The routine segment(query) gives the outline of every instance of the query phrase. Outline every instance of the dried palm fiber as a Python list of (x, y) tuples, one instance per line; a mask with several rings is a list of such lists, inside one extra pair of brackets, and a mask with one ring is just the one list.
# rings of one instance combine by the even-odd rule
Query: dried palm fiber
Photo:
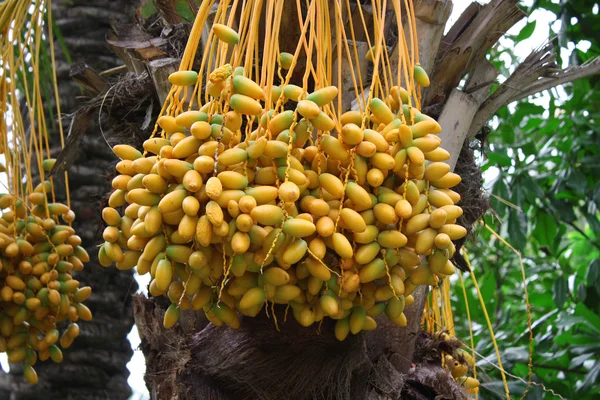
[[(337, 340), (377, 327), (376, 317), (384, 313), (395, 325), (406, 326), (405, 305), (414, 302), (412, 294), (419, 285), (438, 285), (455, 272), (450, 258), (455, 252), (453, 241), (466, 236), (466, 229), (455, 222), (462, 214), (459, 194), (451, 189), (461, 181), (444, 161), (449, 157), (436, 135), (442, 130), (437, 122), (420, 111), (420, 87), (430, 85), (426, 72), (419, 66), (415, 18), (412, 1), (373, 1), (373, 30), (368, 30), (361, 13), (362, 26), (347, 25), (342, 17), (350, 12), (350, 2), (313, 0), (303, 4), (283, 1), (203, 2), (195, 20), (178, 72), (168, 77), (173, 86), (162, 109), (153, 134), (140, 149), (122, 144), (112, 148), (121, 159), (106, 214), (112, 216), (98, 257), (105, 266), (117, 261), (117, 267), (151, 274), (150, 294), (167, 296), (171, 304), (164, 316), (164, 327), (175, 326), (181, 310), (202, 310), (213, 325), (240, 328), (240, 314), (254, 318), (264, 309), (278, 326), (274, 304), (282, 304), (300, 325), (307, 327), (332, 318)], [(383, 35), (387, 8), (391, 9), (401, 50), (392, 61)], [(358, 30), (363, 29), (369, 50), (361, 54), (350, 44)], [(282, 51), (286, 29), (300, 33), (290, 52)], [(367, 87), (359, 63), (365, 56), (372, 64), (373, 74)], [(208, 35), (201, 34), (213, 5), (217, 8)], [(357, 99), (354, 110), (345, 109), (347, 96)], [(348, 75), (352, 83), (349, 91), (343, 90)], [(197, 55), (201, 60), (198, 70), (192, 70)]]
[[(2, 167), (6, 183), (2, 183), (6, 192), (0, 195), (0, 207), (3, 211), (0, 220), (0, 351), (8, 353), (8, 360), (13, 363), (24, 361), (24, 376), (29, 383), (37, 383), (37, 376), (33, 366), (38, 358), (43, 361), (49, 358), (56, 362), (63, 361), (60, 347), (67, 348), (79, 334), (78, 319), (89, 320), (92, 316), (90, 311), (82, 302), (92, 293), (89, 287), (79, 288), (79, 282), (73, 278), (73, 272), (82, 269), (89, 258), (71, 225), (76, 215), (70, 210), (68, 176), (65, 172), (66, 205), (56, 201), (53, 178), (46, 175), (55, 163), (50, 154), (45, 108), (54, 102), (58, 116), (61, 144), (64, 144), (54, 66), (54, 49), (52, 40), (46, 41), (45, 37), (53, 37), (50, 1), (9, 1), (0, 4), (0, 33), (2, 73), (0, 80), (0, 151), (5, 162)], [(44, 72), (51, 75), (50, 85), (41, 83)], [(39, 184), (33, 176), (39, 174)], [(62, 336), (58, 326), (64, 326)], [(45, 46), (49, 46), (49, 55)]]
[[(290, 400), (331, 399), (349, 400), (378, 399), (429, 399), (441, 394), (448, 399), (467, 399), (465, 392), (446, 370), (440, 367), (440, 356), (426, 356), (433, 351), (450, 351), (454, 347), (439, 339), (434, 341), (418, 335), (414, 360), (416, 368), (408, 366), (399, 372), (396, 357), (411, 357), (405, 352), (394, 352), (392, 343), (385, 331), (387, 321), (382, 321), (384, 327), (364, 334), (353, 335), (341, 343), (336, 339), (333, 332), (334, 320), (324, 320), (319, 336), (312, 330), (303, 328), (293, 319), (279, 325), (281, 331), (275, 331), (271, 320), (263, 314), (252, 317), (241, 316), (240, 329), (223, 329), (210, 324), (204, 326), (192, 312), (183, 312), (178, 324), (173, 329), (165, 329), (160, 321), (167, 299), (163, 297), (149, 299), (137, 294), (133, 300), (136, 307), (136, 323), (142, 337), (142, 350), (146, 358), (147, 369), (145, 379), (148, 389), (159, 398), (175, 396), (180, 399), (193, 399), (204, 398), (216, 400), (255, 399), (286, 399)], [(418, 334), (411, 327), (407, 327), (408, 337)], [(414, 308), (407, 311), (414, 314)]]

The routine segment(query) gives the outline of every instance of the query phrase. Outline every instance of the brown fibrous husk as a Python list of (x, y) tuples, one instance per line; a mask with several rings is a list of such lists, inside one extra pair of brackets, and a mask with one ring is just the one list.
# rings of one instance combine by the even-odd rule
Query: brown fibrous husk
[(240, 329), (217, 327), (207, 322), (196, 312), (182, 312), (182, 319), (174, 329), (167, 330), (162, 327), (163, 299), (150, 299), (137, 295), (134, 300), (136, 318), (148, 367), (145, 379), (150, 391), (160, 398), (229, 400), (248, 399), (274, 400), (279, 399), (301, 400), (318, 399), (345, 400), (382, 399), (466, 399), (466, 395), (447, 371), (440, 366), (441, 352), (451, 350), (454, 345), (419, 333), (414, 366), (404, 373), (397, 371), (390, 361), (392, 355), (389, 346), (366, 334), (351, 335), (343, 342), (338, 341), (333, 334), (334, 321), (326, 319), (319, 328), (303, 328), (291, 317), (284, 322), (285, 309), (276, 307), (275, 312), (279, 322), (276, 329), (272, 311), (269, 318), (263, 313), (254, 318), (242, 317)]

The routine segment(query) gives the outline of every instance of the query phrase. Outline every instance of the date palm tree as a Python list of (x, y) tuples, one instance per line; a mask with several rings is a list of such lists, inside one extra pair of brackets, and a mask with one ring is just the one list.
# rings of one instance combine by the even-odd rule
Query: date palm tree
[[(381, 320), (376, 331), (358, 335), (339, 344), (333, 336), (329, 321), (323, 324), (320, 336), (289, 321), (277, 333), (271, 321), (263, 317), (243, 319), (239, 330), (216, 327), (190, 313), (183, 313), (180, 323), (172, 330), (163, 329), (162, 316), (169, 303), (159, 298), (134, 297), (135, 315), (147, 364), (146, 384), (155, 399), (319, 399), (323, 398), (358, 399), (433, 398), (437, 395), (461, 399), (465, 395), (447, 379), (447, 374), (439, 365), (439, 359), (429, 360), (416, 345), (426, 291), (415, 292), (415, 303), (407, 311), (408, 327), (400, 328)], [(550, 46), (544, 46), (530, 55), (499, 88), (490, 94), (490, 87), (499, 73), (486, 59), (485, 54), (514, 24), (525, 16), (515, 0), (493, 0), (484, 6), (472, 4), (444, 36), (444, 30), (452, 8), (452, 0), (414, 0), (420, 43), (421, 64), (431, 77), (432, 85), (424, 94), (423, 105), (426, 113), (438, 119), (444, 130), (444, 141), (456, 164), (458, 155), (470, 155), (464, 145), (474, 138), (498, 109), (511, 102), (562, 83), (596, 73), (600, 70), (598, 59), (583, 67), (557, 71)], [(122, 399), (129, 395), (125, 365), (132, 354), (125, 336), (132, 327), (133, 312), (129, 296), (135, 287), (131, 274), (101, 267), (92, 261), (77, 278), (95, 289), (89, 302), (95, 320), (82, 326), (82, 334), (60, 365), (51, 364), (39, 366), (40, 384), (26, 387), (17, 373), (2, 379), (0, 389), (11, 399), (63, 398), (68, 399)], [(121, 18), (124, 9), (137, 2), (122, 0), (62, 0), (53, 5), (56, 21), (71, 56), (101, 71), (122, 64), (107, 47), (105, 38), (112, 18)], [(78, 217), (76, 228), (84, 239), (89, 252), (93, 255), (98, 236), (99, 197), (110, 190), (105, 171), (114, 160), (98, 126), (92, 125), (81, 141), (78, 158), (70, 169), (73, 205)], [(67, 110), (76, 110), (79, 90), (67, 77), (68, 67), (64, 58), (58, 64), (61, 97)], [(155, 0), (164, 34), (181, 32), (173, 1)], [(466, 209), (469, 218), (461, 222), (468, 226), (481, 216)], [(481, 183), (474, 181), (461, 192), (472, 193)], [(161, 37), (156, 48), (173, 44)], [(146, 35), (159, 36), (161, 32), (154, 27)], [(160, 96), (160, 80), (155, 80), (156, 90)], [(129, 65), (131, 72), (141, 72), (135, 65)], [(183, 40), (174, 33), (172, 41)], [(161, 58), (159, 50), (151, 58)], [(142, 117), (138, 125), (146, 125)]]

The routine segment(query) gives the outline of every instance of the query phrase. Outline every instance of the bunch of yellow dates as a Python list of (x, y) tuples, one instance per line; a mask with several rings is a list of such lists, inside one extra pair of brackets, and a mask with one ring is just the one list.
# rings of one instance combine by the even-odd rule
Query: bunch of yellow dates
[[(335, 334), (338, 339), (376, 328), (375, 317), (382, 313), (401, 327), (407, 323), (403, 309), (413, 301), (412, 293), (418, 285), (436, 285), (439, 279), (455, 273), (450, 259), (455, 251), (453, 241), (466, 236), (466, 229), (455, 223), (462, 213), (459, 194), (450, 189), (461, 181), (445, 162), (450, 154), (440, 147), (440, 124), (408, 104), (408, 92), (394, 86), (385, 99), (371, 98), (367, 112), (349, 111), (335, 118), (332, 102), (339, 92), (333, 85), (308, 93), (296, 85), (273, 85), (268, 95), (274, 106), (266, 110), (267, 90), (246, 76), (243, 68), (226, 64), (211, 72), (206, 89), (210, 100), (198, 108), (157, 119), (163, 135), (144, 142), (143, 152), (128, 145), (116, 145), (113, 150), (120, 158), (108, 207), (102, 211), (107, 226), (98, 258), (105, 267), (115, 262), (118, 269), (136, 268), (140, 274), (151, 273), (150, 293), (154, 296), (165, 295), (173, 302), (165, 315), (164, 325), (171, 328), (178, 319), (180, 309), (204, 310), (211, 323), (239, 327), (239, 315), (256, 316), (266, 304), (288, 304), (295, 319), (305, 327), (329, 317), (336, 320)], [(172, 84), (181, 86), (196, 85), (198, 75), (193, 71), (179, 71), (168, 77)], [(281, 53), (280, 66), (289, 68), (292, 55)]]
[[(469, 394), (478, 394), (480, 383), (475, 377), (466, 376), (470, 369), (474, 371), (475, 365), (475, 360), (471, 354), (464, 349), (460, 348), (454, 351), (453, 354), (447, 354), (444, 356), (443, 363), (450, 373), (465, 390)], [(457, 339), (445, 332), (438, 333), (440, 339), (447, 341)]]
[[(68, 348), (79, 334), (78, 319), (89, 321), (92, 317), (90, 310), (82, 303), (91, 293), (91, 287), (79, 287), (79, 282), (72, 277), (72, 271), (82, 270), (85, 262), (89, 262), (89, 256), (81, 244), (81, 239), (69, 225), (76, 216), (66, 205), (59, 203), (47, 203), (46, 199), (52, 188), (51, 183), (47, 181), (37, 186), (24, 200), (33, 206), (27, 207), (22, 200), (8, 194), (0, 195), (0, 209), (5, 210), (0, 218), (0, 352), (7, 352), (9, 363), (25, 361), (24, 376), (29, 383), (36, 383), (38, 379), (33, 366), (38, 358), (43, 361), (49, 358), (56, 362), (61, 362), (63, 357), (59, 347)], [(69, 323), (61, 335), (56, 326), (64, 321)]]

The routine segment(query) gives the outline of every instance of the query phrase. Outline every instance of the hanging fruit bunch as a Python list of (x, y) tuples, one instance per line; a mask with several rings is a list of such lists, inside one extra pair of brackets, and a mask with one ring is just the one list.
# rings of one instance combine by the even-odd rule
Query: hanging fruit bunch
[[(476, 377), (466, 376), (469, 371), (475, 373), (476, 364), (475, 361), (475, 352), (471, 353), (465, 349), (460, 347), (454, 349), (449, 352), (444, 354), (442, 360), (442, 365), (447, 369), (450, 374), (465, 391), (469, 394), (478, 394), (480, 384)], [(455, 347), (460, 343), (453, 334), (453, 326), (447, 331), (442, 331), (434, 333), (434, 338), (443, 342), (448, 342), (450, 350)]]
[[(46, 20), (43, 14), (47, 8), (44, 1), (31, 12), (28, 2), (7, 1), (0, 4), (0, 36), (4, 74), (0, 80), (0, 153), (6, 162), (2, 167), (2, 179), (6, 193), (0, 194), (0, 315), (0, 352), (6, 352), (10, 363), (24, 362), (23, 376), (31, 384), (37, 383), (37, 375), (33, 367), (38, 359), (61, 362), (63, 357), (61, 350), (70, 346), (79, 334), (78, 320), (91, 320), (91, 311), (83, 303), (91, 293), (91, 287), (82, 287), (73, 277), (74, 271), (82, 270), (89, 257), (71, 224), (76, 217), (69, 204), (68, 178), (65, 172), (66, 204), (57, 202), (53, 179), (46, 176), (56, 161), (49, 158), (49, 143), (42, 101), (56, 101), (62, 143), (64, 144), (58, 99), (43, 98), (40, 83), (40, 58), (35, 46), (46, 45), (33, 39), (32, 24), (46, 25), (52, 38), (51, 16)], [(10, 34), (7, 29), (10, 21), (15, 21)], [(33, 77), (32, 82), (19, 78), (29, 75)], [(53, 59), (54, 55), (52, 41), (48, 41)], [(27, 61), (22, 60), (25, 53), (30, 57)], [(57, 82), (53, 71), (53, 83)]]
[[(124, 144), (112, 148), (119, 158), (113, 192), (102, 214), (107, 226), (99, 253), (100, 263), (151, 274), (150, 292), (152, 296), (167, 295), (172, 304), (165, 314), (164, 325), (171, 328), (178, 319), (180, 309), (202, 310), (214, 325), (240, 326), (239, 314), (255, 317), (264, 307), (280, 304), (289, 306), (295, 319), (305, 327), (329, 317), (336, 320), (335, 335), (339, 340), (377, 326), (375, 318), (382, 313), (399, 326), (407, 325), (403, 308), (413, 302), (412, 294), (419, 285), (434, 285), (455, 271), (450, 260), (455, 250), (453, 241), (466, 236), (466, 229), (455, 223), (462, 213), (459, 194), (451, 189), (461, 181), (445, 162), (451, 155), (439, 145), (440, 124), (419, 110), (419, 86), (430, 85), (426, 72), (417, 63), (416, 33), (408, 45), (400, 23), (396, 74), (391, 69), (390, 58), (379, 28), (385, 23), (385, 13), (374, 13), (374, 44), (366, 56), (375, 64), (370, 88), (363, 91), (362, 76), (353, 67), (356, 53), (340, 45), (346, 31), (341, 18), (335, 18), (335, 27), (330, 27), (330, 11), (319, 1), (309, 1), (306, 10), (297, 9), (301, 33), (294, 54), (278, 51), (284, 1), (269, 4), (265, 15), (273, 21), (265, 27), (264, 44), (259, 43), (258, 22), (261, 17), (257, 1), (249, 1), (240, 9), (220, 3), (203, 49), (199, 73), (191, 68), (212, 2), (204, 2), (197, 16), (179, 71), (169, 77), (172, 87), (152, 137), (139, 150)], [(343, 87), (341, 67), (342, 58), (347, 61), (357, 102), (353, 110), (342, 110)], [(403, 12), (414, 32), (412, 8), (400, 11), (399, 2), (393, 2), (398, 22)], [(290, 83), (299, 59), (306, 65), (300, 82)], [(255, 58), (257, 46), (262, 46), (262, 59)], [(342, 15), (341, 5), (336, 2), (335, 17)], [(334, 52), (331, 29), (339, 42)], [(240, 33), (230, 27), (236, 22)]]

